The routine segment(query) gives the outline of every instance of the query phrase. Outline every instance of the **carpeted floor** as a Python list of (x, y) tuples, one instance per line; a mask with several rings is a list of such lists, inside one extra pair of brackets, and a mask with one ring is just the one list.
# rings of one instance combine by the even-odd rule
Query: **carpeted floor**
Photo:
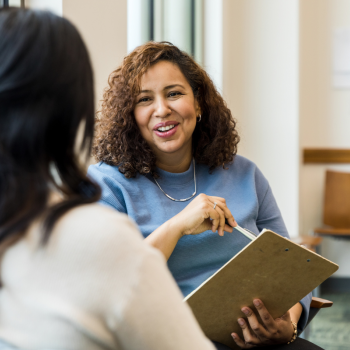
[(346, 293), (342, 294), (325, 294), (320, 297), (330, 300), (334, 302), (333, 307), (322, 309), (312, 321), (309, 326), (310, 328), (308, 336), (306, 338), (312, 342), (327, 350), (350, 350), (350, 293)]

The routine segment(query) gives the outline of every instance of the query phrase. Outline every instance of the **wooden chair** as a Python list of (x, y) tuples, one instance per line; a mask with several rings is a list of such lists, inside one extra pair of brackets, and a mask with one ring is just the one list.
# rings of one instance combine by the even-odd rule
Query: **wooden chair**
[(315, 234), (323, 236), (333, 236), (346, 238), (350, 238), (350, 173), (337, 172), (328, 170), (326, 173), (326, 177), (324, 201), (323, 212), (323, 221), (324, 227), (314, 229)]
[(312, 301), (311, 301), (309, 317), (307, 322), (307, 326), (316, 315), (320, 310), (322, 308), (327, 308), (332, 306), (333, 304), (333, 302), (328, 300), (322, 299), (323, 298), (312, 297)]

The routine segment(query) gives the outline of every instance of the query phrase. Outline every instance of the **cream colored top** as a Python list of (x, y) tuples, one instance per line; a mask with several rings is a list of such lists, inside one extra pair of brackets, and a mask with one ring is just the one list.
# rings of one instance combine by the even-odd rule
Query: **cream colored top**
[(214, 346), (202, 333), (189, 308), (182, 300), (182, 296), (173, 279), (167, 269), (165, 260), (159, 252), (144, 243), (136, 226), (124, 215), (97, 204), (90, 204), (73, 209), (58, 221), (47, 244), (42, 248), (39, 243), (41, 233), (39, 223), (33, 224), (24, 237), (5, 251), (1, 264), (1, 277), (3, 286), (0, 290), (0, 338), (23, 349), (74, 349), (95, 350), (100, 349), (155, 350), (190, 349), (213, 350)]

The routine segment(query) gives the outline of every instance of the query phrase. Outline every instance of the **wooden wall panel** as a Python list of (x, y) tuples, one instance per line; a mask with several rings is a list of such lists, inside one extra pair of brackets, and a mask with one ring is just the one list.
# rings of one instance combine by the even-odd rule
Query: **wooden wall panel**
[(312, 163), (350, 163), (350, 149), (314, 149), (308, 148), (303, 150), (303, 161), (305, 164)]

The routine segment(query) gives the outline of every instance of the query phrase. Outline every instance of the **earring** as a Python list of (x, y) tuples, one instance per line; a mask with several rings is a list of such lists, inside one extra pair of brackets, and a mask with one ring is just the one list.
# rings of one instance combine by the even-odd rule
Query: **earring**
[(201, 115), (199, 115), (197, 119), (197, 122), (200, 122), (201, 120)]

